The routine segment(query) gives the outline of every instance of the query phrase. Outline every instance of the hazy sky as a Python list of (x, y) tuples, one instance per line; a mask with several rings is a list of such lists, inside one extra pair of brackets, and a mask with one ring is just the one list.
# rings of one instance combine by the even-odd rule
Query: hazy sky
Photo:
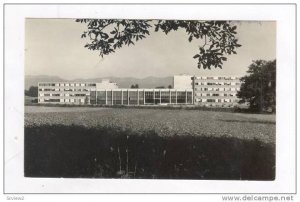
[(80, 37), (85, 28), (85, 24), (76, 23), (74, 19), (26, 19), (25, 34), (25, 75), (41, 75), (58, 76), (65, 79), (88, 78), (104, 77), (108, 76), (125, 77), (133, 77), (142, 78), (150, 76), (162, 77), (169, 76), (176, 74), (207, 75), (244, 75), (252, 60), (260, 59), (271, 60), (276, 58), (276, 22), (262, 22), (258, 23), (248, 22), (238, 22), (237, 27), (239, 43), (243, 45), (237, 51), (237, 55), (228, 56), (228, 60), (224, 64), (222, 69), (203, 70), (197, 68), (197, 60), (192, 58), (198, 51), (199, 41), (188, 42), (188, 37), (183, 30), (169, 33), (167, 36), (161, 32), (153, 32), (146, 38), (136, 43), (135, 46), (125, 46), (118, 50), (114, 53), (101, 58), (98, 51), (91, 51), (83, 47), (86, 41)]

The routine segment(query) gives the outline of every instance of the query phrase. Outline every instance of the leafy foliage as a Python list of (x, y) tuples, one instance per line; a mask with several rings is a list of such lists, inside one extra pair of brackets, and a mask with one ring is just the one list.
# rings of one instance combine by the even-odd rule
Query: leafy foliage
[(237, 32), (236, 31), (237, 27), (233, 25), (233, 23), (226, 21), (203, 21), (181, 20), (120, 20), (116, 19), (112, 20), (104, 19), (77, 19), (76, 22), (84, 23), (87, 24), (87, 30), (81, 36), (81, 38), (89, 38), (90, 42), (85, 45), (86, 48), (99, 51), (101, 56), (108, 55), (124, 45), (134, 45), (137, 41), (141, 40), (150, 34), (150, 29), (154, 27), (154, 32), (163, 31), (166, 35), (172, 31), (176, 31), (179, 29), (184, 29), (188, 36), (188, 41), (190, 42), (195, 39), (201, 39), (205, 42), (199, 48), (199, 53), (193, 56), (193, 58), (198, 60), (198, 68), (211, 69), (211, 67), (222, 68), (223, 62), (228, 58), (224, 55), (236, 54), (236, 48), (241, 47), (236, 36)]
[(240, 90), (237, 95), (240, 99), (241, 97), (240, 103), (248, 102), (250, 105), (250, 109), (257, 111), (263, 111), (271, 108), (274, 112), (276, 108), (276, 60), (271, 61), (257, 60), (250, 65), (248, 71), (249, 75), (241, 78), (242, 84)]
[(34, 97), (38, 97), (38, 87), (36, 86), (32, 86), (28, 89), (30, 90), (25, 90), (25, 95), (27, 96)]
[(132, 84), (131, 87), (133, 89), (138, 89), (139, 87), (139, 85), (137, 84)]

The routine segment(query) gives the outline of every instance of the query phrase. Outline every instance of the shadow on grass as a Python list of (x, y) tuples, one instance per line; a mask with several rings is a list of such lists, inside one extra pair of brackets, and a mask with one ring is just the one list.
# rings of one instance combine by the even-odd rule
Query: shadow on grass
[(248, 123), (263, 124), (267, 124), (274, 125), (277, 124), (273, 121), (265, 121), (261, 120), (263, 121), (257, 120), (229, 120), (217, 119), (220, 121), (225, 122), (240, 123)]
[(249, 180), (274, 180), (275, 176), (275, 145), (267, 144), (261, 142), (257, 140), (244, 140), (228, 137), (182, 136), (163, 137), (159, 136), (153, 131), (149, 131), (143, 135), (139, 135), (132, 132), (113, 128), (86, 128), (82, 126), (45, 125), (41, 126), (31, 126), (25, 128), (25, 177), (64, 177), (87, 178), (118, 178), (169, 179), (228, 179), (232, 180), (236, 179)]

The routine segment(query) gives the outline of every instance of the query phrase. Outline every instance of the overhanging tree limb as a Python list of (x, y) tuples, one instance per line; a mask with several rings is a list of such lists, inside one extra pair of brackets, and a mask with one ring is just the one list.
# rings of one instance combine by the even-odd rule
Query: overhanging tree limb
[(236, 54), (236, 49), (241, 46), (236, 37), (237, 32), (235, 31), (237, 27), (233, 25), (233, 23), (226, 21), (204, 21), (182, 20), (121, 20), (115, 19), (111, 20), (105, 19), (77, 19), (76, 22), (87, 24), (87, 30), (80, 36), (85, 39), (88, 35), (90, 41), (84, 46), (91, 50), (99, 51), (101, 56), (108, 55), (124, 45), (134, 45), (137, 41), (141, 40), (150, 34), (150, 29), (154, 27), (155, 32), (161, 31), (166, 34), (166, 35), (172, 31), (176, 31), (179, 29), (184, 29), (188, 36), (188, 41), (190, 42), (194, 39), (202, 39), (206, 42), (199, 48), (199, 53), (193, 56), (193, 58), (198, 60), (198, 68), (211, 69), (211, 67), (222, 68), (223, 62), (227, 60), (226, 55)]

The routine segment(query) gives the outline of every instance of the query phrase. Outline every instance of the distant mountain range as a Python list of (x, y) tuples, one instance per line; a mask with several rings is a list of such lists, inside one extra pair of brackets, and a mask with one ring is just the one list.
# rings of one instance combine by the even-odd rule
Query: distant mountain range
[(28, 89), (27, 90), (32, 86), (37, 86), (39, 81), (40, 82), (55, 82), (68, 81), (89, 82), (100, 82), (104, 79), (108, 79), (113, 82), (117, 83), (120, 88), (129, 88), (134, 84), (138, 84), (140, 89), (141, 88), (154, 88), (163, 86), (166, 88), (170, 85), (174, 86), (173, 85), (173, 77), (148, 77), (140, 79), (139, 78), (127, 77), (122, 78), (118, 77), (105, 77), (101, 78), (81, 79), (69, 80), (63, 79), (57, 76), (36, 75), (38, 76), (25, 76), (25, 89)]

